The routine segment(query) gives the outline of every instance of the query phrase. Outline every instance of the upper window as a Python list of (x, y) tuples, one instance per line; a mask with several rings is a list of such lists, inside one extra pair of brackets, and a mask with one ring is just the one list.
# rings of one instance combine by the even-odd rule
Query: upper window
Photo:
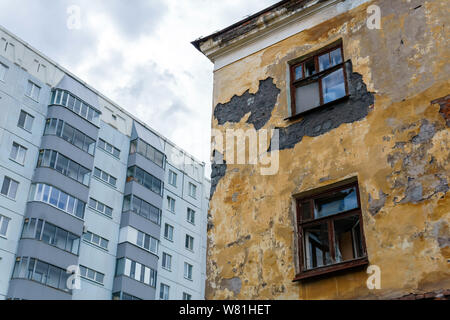
[(26, 95), (36, 101), (40, 100), (39, 99), (40, 90), (41, 88), (31, 81), (28, 81), (26, 91)]
[(168, 206), (168, 210), (172, 212), (173, 214), (175, 211), (175, 199), (174, 199), (169, 196), (167, 196)]
[(31, 132), (34, 119), (34, 117), (26, 112), (22, 110), (21, 110), (18, 123), (18, 127), (20, 127), (26, 130)]
[(192, 280), (193, 266), (190, 264), (186, 262), (184, 264), (184, 278), (189, 279), (187, 280)]
[(187, 208), (187, 221), (192, 224), (195, 224), (195, 211), (190, 208)]
[(0, 64), (0, 81), (4, 81), (8, 68), (8, 67), (1, 63)]
[(191, 236), (187, 234), (186, 233), (185, 244), (185, 248), (190, 250), (193, 251), (194, 245), (194, 238)]
[(191, 197), (196, 198), (196, 193), (197, 187), (193, 184), (189, 182), (188, 187), (189, 194)]
[(175, 187), (177, 186), (177, 174), (171, 170), (169, 170), (169, 174), (168, 178), (169, 178), (168, 180), (169, 184)]
[(1, 189), (1, 193), (6, 196), (12, 199), (15, 199), (19, 183), (17, 181), (13, 180), (10, 178), (5, 176), (3, 182), (2, 188)]
[(192, 300), (192, 295), (189, 294), (185, 292), (183, 292), (182, 299), (183, 300)]
[(112, 145), (108, 143), (104, 140), (99, 138), (99, 140), (97, 146), (103, 150), (109, 153), (118, 158), (119, 158), (120, 154), (120, 150)]
[(300, 274), (296, 276), (296, 280), (360, 265), (367, 264), (365, 244), (363, 233), (361, 210), (357, 183), (353, 183), (297, 200), (297, 217), (299, 234)]
[(168, 224), (165, 224), (164, 235), (165, 238), (170, 241), (173, 241), (173, 237), (174, 227)]
[(348, 95), (348, 89), (346, 81), (346, 76), (343, 61), (343, 53), (342, 46), (339, 45), (309, 57), (299, 62), (296, 62), (290, 65), (291, 101), (292, 116), (305, 112), (320, 106), (344, 97)]
[(164, 252), (163, 251), (162, 260), (162, 267), (170, 271), (171, 271), (172, 260), (172, 256)]
[(136, 152), (140, 154), (153, 162), (159, 166), (163, 168), (164, 168), (165, 161), (165, 157), (163, 153), (159, 151), (151, 145), (140, 139), (136, 139), (130, 142), (130, 154), (136, 153)]
[(100, 170), (99, 168), (95, 167), (94, 170), (94, 176), (99, 179), (110, 185), (114, 187), (116, 187), (116, 185), (117, 179), (104, 171)]
[(2, 236), (6, 237), (8, 226), (11, 219), (7, 217), (0, 215), (0, 236)]
[(24, 147), (15, 142), (13, 142), (10, 154), (10, 159), (22, 165), (23, 165), (25, 161), (26, 151), (27, 153), (27, 148)]
[(80, 276), (82, 277), (98, 283), (101, 284), (103, 284), (104, 278), (104, 274), (87, 267), (80, 265)]
[(169, 286), (162, 283), (160, 285), (160, 299), (163, 300), (169, 300), (169, 291), (170, 287)]

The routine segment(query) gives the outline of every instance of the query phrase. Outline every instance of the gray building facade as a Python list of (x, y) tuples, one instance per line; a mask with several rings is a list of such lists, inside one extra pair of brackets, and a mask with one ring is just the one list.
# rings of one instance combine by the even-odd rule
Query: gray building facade
[[(28, 45), (5, 29), (0, 28), (0, 150), (0, 299), (204, 299), (206, 246), (206, 218), (208, 206), (209, 182), (204, 176), (204, 163), (195, 159), (75, 76)], [(176, 199), (180, 211), (171, 210), (169, 198)], [(167, 229), (171, 230), (172, 240), (168, 239)], [(168, 219), (172, 228), (166, 228)]]

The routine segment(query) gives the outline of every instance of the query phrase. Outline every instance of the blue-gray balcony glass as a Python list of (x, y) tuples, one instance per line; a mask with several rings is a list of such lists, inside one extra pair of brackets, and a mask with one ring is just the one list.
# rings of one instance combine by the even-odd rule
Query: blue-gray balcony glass
[(160, 225), (161, 215), (161, 210), (155, 206), (139, 198), (134, 195), (128, 195), (124, 197), (123, 212), (131, 211), (144, 217), (150, 220), (159, 225)]
[(101, 112), (96, 109), (73, 95), (67, 91), (59, 89), (55, 89), (52, 93), (51, 102), (52, 105), (60, 105), (65, 107), (94, 124), (99, 127), (100, 116)]
[(139, 138), (132, 141), (131, 140), (130, 147), (130, 154), (138, 153), (150, 160), (159, 166), (163, 168), (164, 168), (165, 164), (165, 155), (149, 144)]
[(120, 276), (123, 275), (131, 278), (140, 282), (148, 285), (152, 287), (156, 287), (157, 277), (157, 271), (144, 265), (132, 260), (125, 258), (121, 258), (117, 260), (116, 269), (116, 276)]
[(132, 166), (127, 169), (127, 182), (131, 181), (135, 181), (142, 185), (146, 188), (162, 196), (163, 186), (162, 181), (140, 168), (136, 166)]

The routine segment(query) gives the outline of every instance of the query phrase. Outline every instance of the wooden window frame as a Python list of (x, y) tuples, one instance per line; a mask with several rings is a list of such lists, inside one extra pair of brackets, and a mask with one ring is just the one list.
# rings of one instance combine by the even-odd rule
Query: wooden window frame
[[(345, 68), (345, 63), (342, 43), (320, 50), (304, 58), (289, 65), (291, 105), (291, 114), (289, 118), (304, 114), (318, 108), (341, 101), (349, 96), (349, 91), (347, 78), (347, 74)], [(324, 103), (322, 79), (328, 75), (340, 69), (342, 69), (344, 77), (345, 91), (345, 95), (337, 99)], [(320, 104), (317, 106), (307, 110), (297, 113), (296, 110), (296, 88), (310, 84), (316, 82), (319, 84), (319, 92)], [(341, 56), (342, 62), (319, 72), (319, 56), (332, 52), (337, 48), (341, 48)], [(312, 59), (314, 60), (315, 74), (305, 77), (305, 69), (304, 64)], [(302, 64), (302, 78), (295, 80), (295, 69)]]
[[(363, 227), (363, 223), (360, 198), (359, 193), (359, 187), (357, 182), (352, 182), (310, 195), (302, 197), (296, 198), (297, 236), (297, 240), (299, 264), (300, 272), (295, 277), (293, 281), (297, 281), (311, 278), (340, 271), (354, 268), (364, 266), (368, 264), (368, 259), (365, 239)], [(350, 216), (358, 216), (361, 236), (361, 244), (363, 253), (362, 257), (360, 257), (340, 262), (336, 262), (335, 254), (334, 227), (334, 221)], [(330, 256), (332, 263), (327, 265), (322, 266), (311, 269), (307, 269), (305, 265), (304, 241), (303, 232), (304, 228), (324, 223), (325, 221), (328, 225), (328, 240)], [(355, 186), (358, 207), (356, 208), (319, 218), (314, 218), (314, 200), (331, 195), (337, 191), (347, 189)], [(310, 218), (306, 220), (302, 218), (301, 203), (309, 202), (310, 212)]]

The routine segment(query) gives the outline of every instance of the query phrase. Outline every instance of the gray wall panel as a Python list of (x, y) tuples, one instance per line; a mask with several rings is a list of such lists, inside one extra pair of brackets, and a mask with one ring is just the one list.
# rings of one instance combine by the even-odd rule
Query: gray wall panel
[(157, 239), (161, 238), (160, 237), (160, 226), (149, 220), (135, 213), (131, 212), (123, 212), (121, 219), (121, 227), (127, 226), (131, 226), (139, 230), (152, 236)]
[(9, 297), (16, 297), (27, 300), (71, 300), (72, 298), (71, 294), (64, 292), (64, 291), (52, 288), (31, 280), (21, 279), (11, 279), (8, 294)]
[(92, 138), (97, 140), (98, 134), (98, 128), (93, 124), (65, 107), (56, 105), (50, 105), (48, 108), (47, 118), (55, 118), (64, 120), (72, 126), (76, 128)]
[(89, 169), (92, 169), (94, 161), (94, 157), (59, 137), (52, 135), (46, 135), (42, 137), (41, 145), (41, 149), (48, 149), (57, 151), (74, 161), (83, 166)]
[(78, 256), (38, 240), (32, 239), (20, 239), (19, 244), (17, 252), (17, 256), (38, 258), (37, 259), (59, 267), (65, 269), (69, 266), (78, 264)]
[(118, 244), (117, 257), (118, 258), (126, 257), (130, 259), (140, 263), (155, 270), (159, 269), (158, 268), (158, 256), (155, 255), (128, 242)]
[(130, 278), (125, 276), (119, 276), (114, 279), (113, 289), (113, 293), (115, 292), (122, 291), (137, 297), (141, 299), (150, 300), (154, 300), (155, 298), (156, 289), (152, 287)]

